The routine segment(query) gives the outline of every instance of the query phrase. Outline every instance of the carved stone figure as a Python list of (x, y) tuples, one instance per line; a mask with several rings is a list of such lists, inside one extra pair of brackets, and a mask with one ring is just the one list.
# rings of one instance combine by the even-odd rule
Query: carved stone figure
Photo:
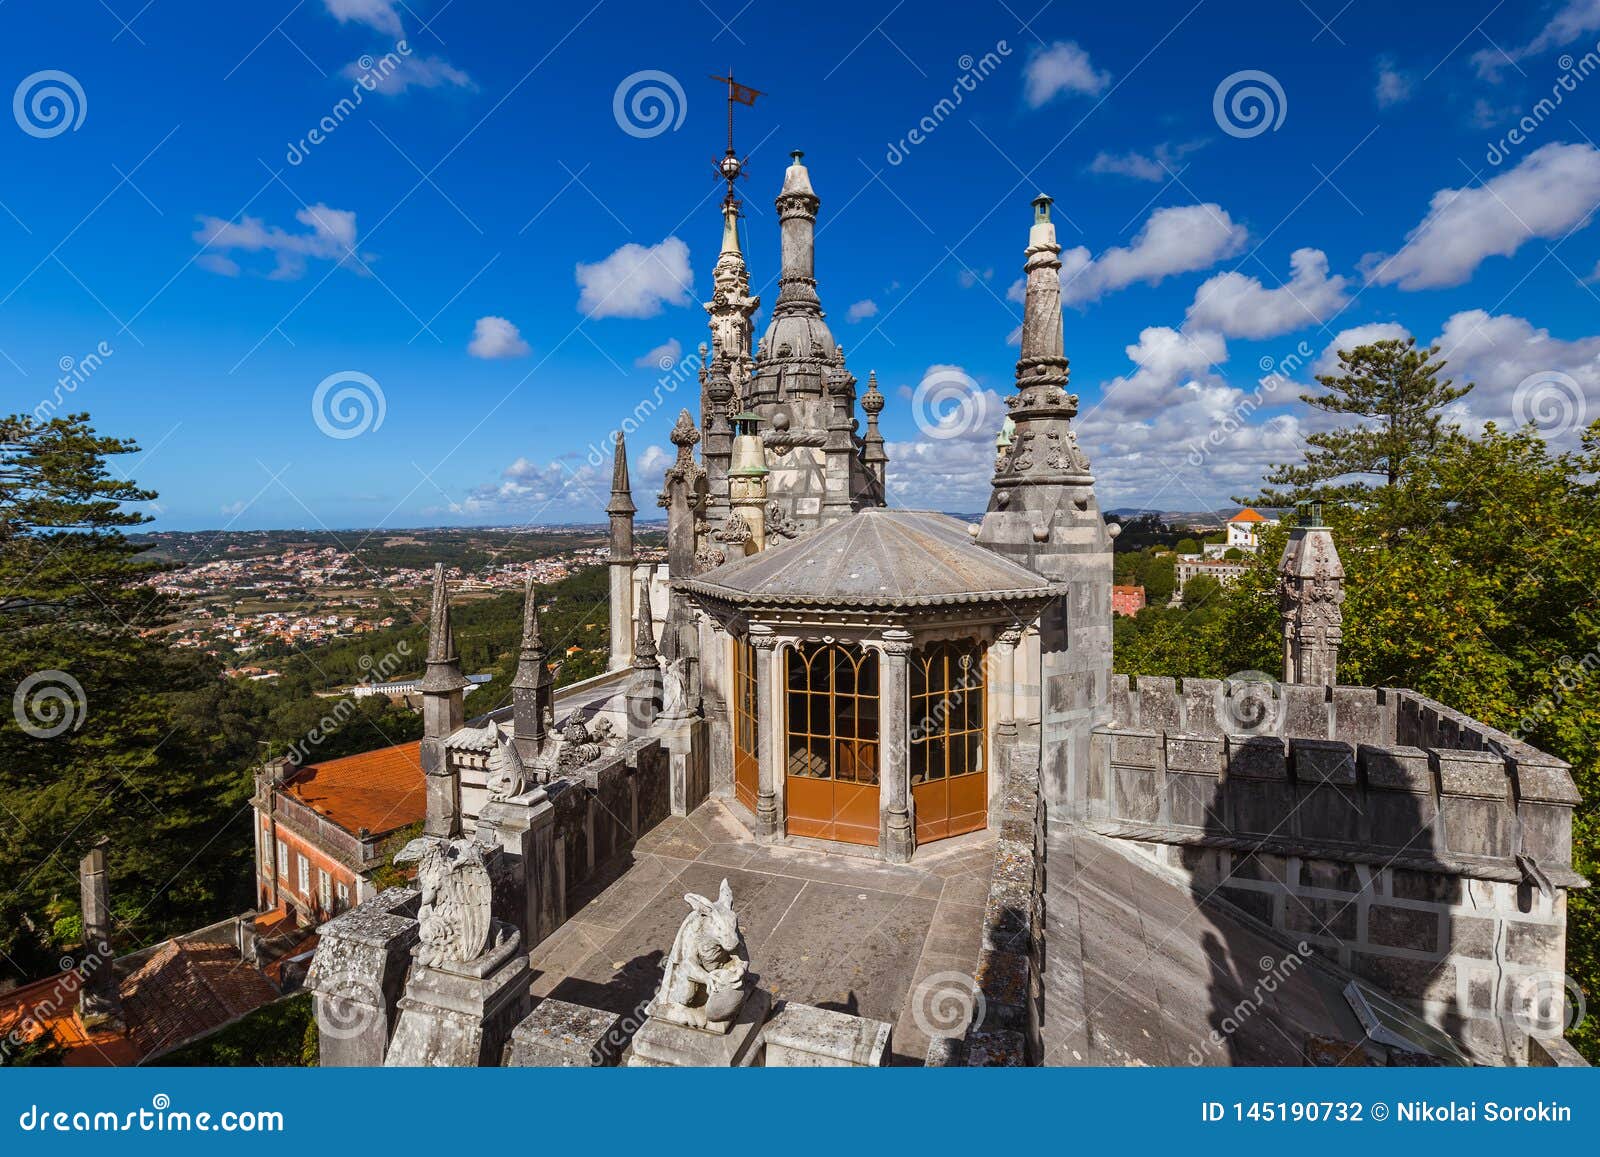
[(487, 949), (491, 930), (492, 887), (481, 846), (468, 839), (448, 840), (425, 836), (413, 840), (395, 856), (395, 863), (418, 862), (417, 877), (421, 892), (418, 915), (419, 941), (415, 956), (419, 963), (430, 966), (470, 961)]
[(732, 905), (732, 893), (728, 881), (723, 879), (716, 902), (694, 893), (684, 895), (692, 911), (684, 920), (663, 965), (663, 981), (648, 1011), (652, 1016), (675, 1023), (725, 1034), (748, 994), (748, 957)]
[(687, 679), (687, 658), (679, 657), (667, 660), (663, 669), (663, 713), (669, 716), (685, 714), (688, 700)]
[(522, 758), (515, 745), (501, 735), (488, 759), (487, 789), (491, 800), (500, 801), (520, 795), (526, 790), (527, 774)]

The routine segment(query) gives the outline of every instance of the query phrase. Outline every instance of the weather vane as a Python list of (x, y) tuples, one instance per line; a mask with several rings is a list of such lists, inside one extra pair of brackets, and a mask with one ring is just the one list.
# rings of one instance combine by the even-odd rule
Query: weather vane
[(753, 88), (736, 82), (731, 66), (727, 76), (710, 76), (713, 80), (727, 85), (728, 111), (727, 115), (728, 141), (726, 152), (716, 167), (720, 177), (727, 182), (728, 190), (724, 204), (738, 205), (735, 189), (736, 180), (745, 175), (744, 170), (748, 157), (742, 160), (738, 157), (734, 144), (734, 107), (736, 103), (752, 107), (757, 97), (766, 94)]

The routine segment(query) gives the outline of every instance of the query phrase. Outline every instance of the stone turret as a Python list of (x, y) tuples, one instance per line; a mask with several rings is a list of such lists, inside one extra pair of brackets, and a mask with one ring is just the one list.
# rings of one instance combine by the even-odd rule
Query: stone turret
[(517, 752), (525, 763), (530, 763), (539, 756), (547, 740), (546, 715), (553, 710), (553, 679), (546, 661), (546, 652), (540, 630), (537, 589), (531, 572), (526, 578), (523, 628), (517, 670), (512, 683), (513, 697), (513, 734)]
[(1078, 399), (1067, 391), (1069, 367), (1064, 347), (1060, 281), (1060, 249), (1050, 214), (1051, 198), (1041, 195), (1033, 201), (1034, 215), (1025, 256), (1026, 295), (1015, 391), (1007, 398), (1011, 431), (993, 477), (991, 500), (976, 541), (1067, 587), (1070, 593), (1039, 621), (1041, 717), (1038, 722), (1043, 787), (1052, 808), (1059, 812), (1078, 807), (1086, 797), (1091, 728), (1107, 714), (1111, 656), (1112, 539), (1097, 505), (1087, 458), (1079, 448), (1072, 425)]
[(881, 503), (886, 497), (886, 468), (888, 457), (885, 448), (885, 441), (878, 427), (879, 416), (885, 406), (885, 399), (878, 386), (875, 371), (870, 371), (868, 382), (868, 389), (861, 399), (861, 406), (867, 417), (867, 430), (864, 438), (863, 461), (876, 486), (877, 496)]
[(796, 151), (775, 203), (780, 221), (782, 255), (777, 302), (759, 348), (749, 388), (742, 393), (743, 408), (761, 418), (769, 461), (768, 501), (800, 531), (838, 520), (860, 505), (870, 488), (855, 434), (854, 385), (841, 351), (826, 323), (816, 289), (814, 239), (819, 202), (800, 152)]
[(1293, 528), (1278, 567), (1278, 588), (1283, 628), (1284, 682), (1330, 686), (1337, 684), (1337, 657), (1342, 634), (1342, 608), (1345, 574), (1329, 528), (1321, 522), (1320, 504), (1315, 504), (1309, 525)]
[(463, 698), (468, 681), (462, 674), (454, 639), (443, 563), (435, 564), (429, 625), (429, 639), (425, 675), (418, 688), (423, 698), (424, 735), (419, 751), (427, 789), (425, 833), (432, 836), (453, 837), (461, 833), (460, 783), (449, 763), (446, 739), (464, 723)]
[(633, 572), (636, 561), (634, 539), (634, 521), (636, 507), (632, 499), (624, 436), (619, 430), (616, 437), (611, 498), (606, 508), (610, 523), (609, 553), (610, 601), (609, 613), (610, 645), (609, 670), (617, 670), (627, 666), (631, 659), (633, 608)]

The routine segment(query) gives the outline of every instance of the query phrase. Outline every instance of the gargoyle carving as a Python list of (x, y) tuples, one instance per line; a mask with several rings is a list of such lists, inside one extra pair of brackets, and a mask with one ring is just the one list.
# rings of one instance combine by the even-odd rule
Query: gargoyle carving
[(480, 845), (468, 839), (447, 840), (426, 835), (410, 841), (395, 857), (395, 863), (418, 862), (417, 877), (421, 892), (418, 916), (419, 942), (415, 957), (421, 964), (432, 966), (471, 961), (487, 949), (491, 930), (492, 887)]
[(726, 1033), (748, 994), (748, 954), (740, 933), (729, 882), (723, 879), (716, 902), (691, 892), (683, 897), (693, 911), (684, 919), (663, 966), (663, 981), (649, 1009), (650, 1014), (666, 1021)]

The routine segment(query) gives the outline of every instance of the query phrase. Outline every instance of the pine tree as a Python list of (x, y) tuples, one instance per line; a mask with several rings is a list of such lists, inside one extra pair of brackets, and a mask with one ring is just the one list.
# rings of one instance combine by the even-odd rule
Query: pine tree
[(1419, 350), (1413, 338), (1384, 340), (1338, 352), (1340, 373), (1316, 376), (1325, 393), (1301, 395), (1303, 402), (1324, 413), (1356, 415), (1362, 422), (1309, 435), (1306, 463), (1276, 465), (1265, 479), (1269, 488), (1248, 503), (1273, 507), (1292, 507), (1314, 500), (1345, 501), (1367, 497), (1374, 484), (1391, 488), (1404, 479), (1416, 459), (1432, 452), (1455, 433), (1444, 417), (1444, 408), (1473, 389), (1471, 382), (1461, 386), (1439, 376), (1444, 367), (1437, 346)]

